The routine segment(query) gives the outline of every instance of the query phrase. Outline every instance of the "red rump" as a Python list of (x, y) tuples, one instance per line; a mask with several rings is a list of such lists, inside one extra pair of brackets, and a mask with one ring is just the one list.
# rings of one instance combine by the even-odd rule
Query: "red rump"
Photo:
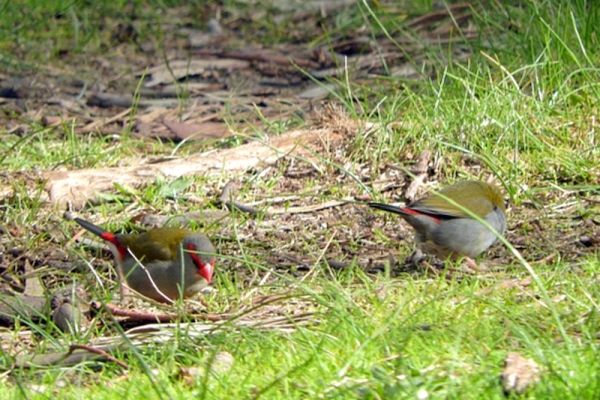
[(406, 207), (407, 208), (402, 208), (402, 211), (406, 213), (406, 214), (415, 215), (427, 216), (436, 221), (439, 225), (442, 221), (442, 220), (436, 216), (428, 213), (422, 212)]
[(121, 261), (124, 260), (127, 255), (128, 249), (123, 246), (120, 243), (115, 235), (109, 232), (105, 231), (100, 234), (100, 237), (105, 240), (114, 245), (119, 253), (120, 259)]

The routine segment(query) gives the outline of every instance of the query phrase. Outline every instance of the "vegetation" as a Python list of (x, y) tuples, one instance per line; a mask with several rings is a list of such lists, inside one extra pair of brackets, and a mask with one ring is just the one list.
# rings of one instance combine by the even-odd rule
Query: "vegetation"
[[(252, 43), (275, 48), (305, 43), (310, 49), (362, 35), (376, 43), (392, 42), (416, 76), (401, 77), (393, 67), (373, 78), (349, 79), (347, 74), (318, 81), (320, 85), (337, 85), (328, 98), (339, 107), (337, 117), (353, 122), (343, 147), (318, 155), (320, 173), (300, 181), (303, 188), (282, 187), (284, 165), (263, 176), (204, 175), (177, 179), (161, 178), (136, 188), (118, 186), (84, 212), (110, 217), (108, 227), (121, 230), (135, 213), (149, 210), (167, 216), (197, 209), (209, 194), (215, 196), (229, 179), (243, 181), (237, 196), (249, 202), (293, 195), (323, 201), (367, 194), (382, 201), (382, 194), (369, 192), (388, 165), (399, 165), (406, 170), (423, 149), (433, 152), (429, 176), (443, 185), (463, 179), (493, 176), (502, 187), (509, 203), (509, 246), (499, 245), (491, 254), (492, 272), (478, 276), (453, 272), (455, 264), (435, 275), (426, 271), (404, 271), (388, 261), (379, 271), (367, 271), (358, 260), (376, 246), (402, 259), (410, 254), (412, 242), (389, 235), (404, 223), (393, 217), (353, 211), (327, 227), (297, 226), (293, 242), (282, 228), (254, 238), (246, 215), (238, 215), (227, 229), (217, 223), (204, 227), (222, 253), (213, 292), (205, 296), (210, 314), (246, 310), (257, 296), (279, 295), (264, 321), (299, 310), (312, 313), (310, 322), (297, 322), (294, 330), (240, 325), (231, 320), (216, 332), (197, 335), (182, 327), (164, 342), (126, 346), (112, 355), (128, 368), (109, 361), (27, 368), (15, 367), (15, 348), (2, 347), (0, 398), (13, 398), (258, 398), (281, 399), (339, 398), (504, 399), (500, 376), (507, 353), (517, 352), (541, 365), (541, 379), (521, 394), (510, 393), (508, 398), (600, 398), (600, 356), (597, 345), (600, 257), (600, 140), (597, 133), (600, 98), (599, 9), (590, 1), (539, 0), (472, 3), (467, 11), (476, 36), (445, 43), (424, 40), (409, 23), (419, 15), (435, 12), (440, 2), (359, 1), (331, 15), (313, 14), (310, 19), (294, 20), (295, 9), (284, 10), (268, 2), (224, 1), (192, 6), (176, 1), (121, 2), (17, 1), (0, 4), (0, 88), (38, 74), (52, 79), (51, 91), (60, 92), (62, 82), (82, 80), (81, 91), (100, 82), (114, 88), (121, 84), (102, 62), (117, 64), (113, 72), (133, 75), (140, 67), (141, 48), (153, 42), (158, 57), (168, 58), (170, 49), (186, 51), (177, 37), (186, 29), (206, 30), (211, 17), (221, 15), (223, 28), (238, 41), (236, 49)], [(0, 263), (3, 273), (13, 268), (11, 248), (37, 255), (43, 267), (51, 249), (64, 251), (69, 261), (89, 259), (93, 252), (67, 243), (77, 227), (61, 218), (65, 210), (45, 200), (37, 172), (132, 166), (141, 158), (184, 157), (215, 148), (236, 148), (250, 133), (218, 140), (174, 142), (132, 135), (134, 122), (124, 123), (117, 134), (98, 130), (82, 134), (73, 118), (51, 126), (40, 121), (50, 103), (33, 100), (16, 112), (11, 101), (0, 99), (0, 162), (1, 210)], [(42, 353), (123, 331), (107, 317), (101, 327), (76, 336), (24, 323), (6, 332), (23, 350)], [(311, 120), (264, 118), (251, 134), (267, 136), (310, 127)], [(271, 255), (282, 249), (319, 254), (310, 265), (294, 264), (288, 272), (274, 266)], [(356, 252), (341, 271), (328, 267), (325, 249)], [(93, 280), (84, 273), (43, 272), (55, 283), (73, 278)], [(115, 46), (116, 27), (134, 25), (136, 35)], [(123, 84), (132, 94), (142, 91), (139, 76)], [(373, 235), (367, 240), (355, 233), (366, 220)], [(227, 124), (237, 124), (231, 107), (220, 114)], [(108, 299), (115, 286), (107, 284), (94, 295)], [(398, 39), (404, 37), (423, 47), (418, 51)], [(37, 331), (23, 340), (18, 332)], [(110, 117), (123, 109), (102, 113)], [(138, 110), (132, 107), (130, 122)], [(310, 72), (296, 65), (295, 71)]]

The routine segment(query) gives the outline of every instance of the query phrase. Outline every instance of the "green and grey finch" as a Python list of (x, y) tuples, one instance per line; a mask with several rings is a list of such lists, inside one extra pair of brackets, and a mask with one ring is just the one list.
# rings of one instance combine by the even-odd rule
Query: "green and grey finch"
[[(450, 256), (454, 258), (462, 256), (474, 258), (486, 250), (497, 241), (496, 235), (490, 230), (463, 210), (440, 196), (431, 195), (404, 207), (399, 207), (378, 203), (368, 203), (370, 207), (398, 214), (415, 229), (417, 246), (425, 252), (444, 258)], [(501, 193), (497, 186), (481, 181), (463, 181), (442, 189), (439, 193), (467, 209), (485, 221), (499, 233), (504, 234), (506, 227), (506, 220), (505, 209)]]
[(102, 228), (80, 218), (73, 219), (85, 229), (105, 240), (109, 245), (116, 259), (120, 277), (126, 279), (128, 287), (145, 296), (161, 302), (168, 302), (182, 297), (190, 297), (202, 290), (211, 281), (216, 260), (216, 255), (214, 247), (205, 235), (182, 229), (172, 228), (161, 228), (138, 234), (114, 234), (107, 231)]

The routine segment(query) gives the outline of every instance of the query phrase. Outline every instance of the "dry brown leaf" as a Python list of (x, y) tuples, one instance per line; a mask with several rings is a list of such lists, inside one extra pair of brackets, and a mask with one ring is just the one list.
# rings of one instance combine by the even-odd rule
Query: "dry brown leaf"
[(539, 381), (541, 373), (541, 369), (537, 363), (531, 359), (525, 358), (516, 352), (510, 352), (505, 359), (505, 363), (504, 368), (501, 374), (501, 379), (503, 388), (506, 393), (514, 392), (520, 394)]
[(229, 135), (230, 131), (226, 124), (222, 123), (206, 122), (199, 124), (177, 122), (173, 121), (163, 120), (162, 123), (175, 135), (176, 139), (183, 140), (185, 139), (190, 140), (219, 139)]

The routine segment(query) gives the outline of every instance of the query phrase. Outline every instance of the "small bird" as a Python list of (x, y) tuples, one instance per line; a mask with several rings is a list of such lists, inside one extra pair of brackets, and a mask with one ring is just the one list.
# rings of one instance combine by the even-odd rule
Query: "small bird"
[(122, 283), (124, 278), (130, 288), (145, 296), (161, 302), (171, 302), (181, 297), (190, 297), (206, 287), (211, 281), (216, 260), (216, 255), (214, 247), (205, 235), (182, 229), (172, 228), (161, 228), (138, 234), (114, 234), (107, 231), (102, 228), (80, 218), (73, 218), (77, 223), (90, 232), (105, 240), (110, 247), (116, 259), (118, 266), (118, 272)]
[[(425, 252), (444, 258), (451, 257), (455, 259), (463, 256), (473, 258), (479, 255), (497, 241), (497, 237), (486, 227), (461, 209), (440, 196), (431, 195), (404, 207), (400, 207), (379, 203), (367, 203), (370, 207), (398, 214), (416, 230), (415, 238), (418, 247)], [(463, 181), (445, 188), (439, 192), (484, 220), (499, 233), (503, 234), (506, 228), (506, 220), (505, 209), (501, 193), (497, 186), (481, 181)], [(471, 266), (476, 264), (470, 259)]]

